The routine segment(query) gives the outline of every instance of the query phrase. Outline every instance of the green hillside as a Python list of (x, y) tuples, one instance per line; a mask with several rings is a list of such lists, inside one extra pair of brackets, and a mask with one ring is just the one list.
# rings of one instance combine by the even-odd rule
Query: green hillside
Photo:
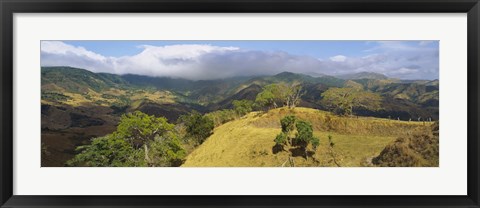
[(360, 73), (347, 74), (336, 76), (339, 78), (347, 80), (356, 79), (375, 79), (379, 80), (388, 79), (388, 77), (384, 75), (379, 73), (369, 72), (358, 72)]
[(83, 93), (88, 92), (90, 88), (95, 91), (99, 91), (111, 88), (123, 88), (130, 87), (127, 82), (117, 75), (102, 73), (95, 73), (82, 69), (75, 68), (69, 67), (41, 67), (41, 77), (42, 87), (49, 89), (63, 89), (68, 92)]
[[(365, 111), (365, 109), (354, 109), (359, 115), (389, 118), (398, 118), (402, 120), (417, 119), (417, 117), (438, 119), (438, 112), (439, 88), (438, 81), (425, 81), (419, 80), (413, 81), (388, 79), (383, 75), (372, 73), (360, 73), (343, 77), (349, 77), (354, 79), (342, 79), (331, 76), (314, 77), (307, 75), (288, 72), (283, 72), (273, 76), (263, 76), (251, 78), (247, 77), (239, 77), (217, 80), (199, 80), (195, 81), (182, 79), (163, 77), (152, 77), (136, 75), (118, 75), (102, 73), (94, 73), (84, 69), (65, 67), (42, 67), (42, 100), (81, 106), (81, 103), (92, 103), (105, 106), (124, 106), (139, 102), (141, 94), (146, 100), (156, 103), (176, 103), (180, 105), (184, 103), (197, 106), (196, 110), (209, 111), (232, 107), (231, 101), (241, 99), (254, 100), (256, 95), (261, 91), (264, 86), (277, 83), (298, 84), (306, 91), (302, 96), (300, 106), (321, 109), (327, 109), (321, 102), (321, 94), (332, 87), (361, 87), (366, 90), (380, 94), (384, 97), (383, 102), (385, 108), (377, 112)], [(138, 99), (131, 99), (132, 95)]]

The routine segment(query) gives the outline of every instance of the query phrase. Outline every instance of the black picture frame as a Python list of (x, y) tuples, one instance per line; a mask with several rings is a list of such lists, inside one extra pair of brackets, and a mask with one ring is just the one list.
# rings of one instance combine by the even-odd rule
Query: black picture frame
[[(370, 207), (374, 206), (387, 207), (479, 207), (479, 147), (480, 130), (478, 121), (479, 115), (479, 61), (480, 57), (479, 48), (479, 20), (480, 6), (478, 0), (353, 0), (233, 0), (227, 1), (213, 0), (73, 0), (0, 0), (1, 21), (0, 64), (1, 62), (0, 107), (1, 122), (0, 129), (1, 140), (0, 145), (0, 201), (1, 207), (184, 207)], [(338, 13), (468, 13), (468, 151), (468, 194), (464, 196), (374, 196), (370, 195), (360, 196), (223, 196), (67, 196), (35, 196), (13, 195), (13, 133), (13, 109), (15, 105), (13, 101), (13, 26), (13, 14), (18, 13), (154, 13), (158, 12), (173, 13), (201, 12), (226, 13), (256, 13), (260, 12), (271, 13), (315, 13), (319, 12)]]

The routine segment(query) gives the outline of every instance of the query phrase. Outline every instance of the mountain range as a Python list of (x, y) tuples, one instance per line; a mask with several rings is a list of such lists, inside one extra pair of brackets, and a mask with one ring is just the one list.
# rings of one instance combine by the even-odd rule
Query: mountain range
[[(354, 85), (358, 85), (367, 90), (381, 94), (384, 98), (385, 111), (389, 111), (392, 117), (400, 117), (404, 119), (419, 117), (417, 116), (438, 118), (435, 112), (422, 112), (426, 109), (438, 108), (438, 96), (439, 84), (438, 80), (404, 80), (390, 79), (382, 74), (367, 72), (337, 76), (326, 76), (313, 77), (308, 75), (289, 72), (283, 72), (273, 76), (239, 77), (217, 80), (204, 80), (196, 81), (163, 77), (152, 77), (128, 74), (120, 75), (101, 73), (94, 73), (84, 69), (65, 67), (42, 67), (42, 100), (60, 102), (51, 96), (68, 96), (90, 98), (94, 95), (100, 94), (101, 99), (90, 99), (91, 102), (102, 103), (106, 105), (128, 103), (134, 101), (125, 94), (112, 92), (112, 90), (122, 91), (128, 94), (140, 90), (148, 91), (150, 93), (165, 93), (170, 95), (173, 100), (169, 104), (189, 105), (198, 111), (206, 112), (228, 107), (231, 101), (245, 99), (254, 100), (256, 95), (261, 91), (263, 86), (274, 83), (296, 83), (301, 84), (306, 93), (302, 98), (300, 106), (304, 105), (320, 109), (324, 108), (319, 101), (323, 92), (331, 87), (342, 87)], [(402, 107), (407, 107), (411, 110), (403, 112), (392, 112), (402, 108), (388, 108), (388, 106), (398, 106), (399, 102)], [(156, 101), (146, 98), (143, 102)], [(413, 114), (411, 108), (415, 109)], [(378, 116), (371, 112), (373, 116)]]

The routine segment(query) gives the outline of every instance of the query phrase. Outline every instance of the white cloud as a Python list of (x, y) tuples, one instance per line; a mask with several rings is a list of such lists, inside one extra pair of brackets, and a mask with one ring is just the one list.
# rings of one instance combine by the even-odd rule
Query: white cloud
[(64, 43), (60, 41), (42, 41), (41, 44), (41, 51), (45, 53), (68, 55), (70, 54), (78, 56), (84, 56), (88, 58), (100, 61), (103, 61), (107, 58), (103, 56), (87, 50), (85, 48), (81, 47), (75, 47)]
[[(121, 74), (136, 74), (154, 76), (164, 76), (181, 77), (193, 79), (202, 74), (197, 68), (201, 61), (201, 57), (206, 54), (220, 54), (229, 51), (240, 50), (234, 47), (220, 47), (208, 45), (174, 45), (161, 47), (146, 45), (140, 46), (144, 50), (140, 53), (132, 56), (114, 57), (106, 57), (87, 50), (81, 47), (72, 46), (59, 41), (43, 41), (41, 49), (42, 59), (42, 66), (69, 66), (88, 69), (94, 72), (103, 72)], [(208, 79), (208, 75), (206, 75), (202, 79)]]
[(402, 66), (402, 68), (395, 70), (390, 71), (389, 74), (394, 75), (401, 75), (415, 73), (419, 71), (417, 69), (403, 68)]
[(271, 75), (286, 71), (301, 73), (315, 72), (333, 75), (365, 71), (382, 73), (396, 78), (415, 79), (438, 79), (438, 48), (430, 48), (426, 46), (415, 47), (398, 42), (393, 42), (380, 43), (378, 47), (373, 48), (371, 53), (362, 57), (347, 57), (343, 55), (334, 56), (324, 60), (306, 56), (299, 56), (280, 51), (267, 51), (245, 50), (235, 47), (223, 47), (208, 45), (197, 45), (193, 44), (185, 45), (154, 46), (148, 45), (138, 46), (144, 49), (139, 53), (131, 56), (113, 57), (107, 57), (88, 50), (82, 47), (77, 47), (58, 41), (42, 41), (41, 46), (41, 66), (69, 66), (87, 69), (94, 72), (105, 72), (119, 74), (135, 74), (153, 76), (167, 76), (198, 80), (199, 79), (216, 79), (237, 76)]
[(347, 58), (347, 57), (342, 55), (338, 55), (336, 56), (330, 57), (330, 60), (336, 62), (344, 62)]
[(239, 48), (233, 47), (220, 47), (207, 45), (190, 44), (192, 45), (172, 45), (160, 47), (156, 46), (146, 45), (141, 46), (145, 50), (140, 54), (136, 56), (141, 56), (145, 55), (163, 59), (193, 59), (197, 58), (202, 55), (208, 53), (228, 51), (239, 50)]

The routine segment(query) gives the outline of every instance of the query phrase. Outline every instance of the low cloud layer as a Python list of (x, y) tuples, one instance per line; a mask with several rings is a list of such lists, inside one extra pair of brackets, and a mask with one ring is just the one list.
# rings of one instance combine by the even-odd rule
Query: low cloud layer
[(266, 51), (246, 50), (236, 47), (222, 47), (210, 45), (180, 45), (158, 46), (145, 45), (140, 46), (143, 50), (136, 55), (119, 57), (107, 57), (88, 50), (82, 47), (73, 46), (60, 41), (42, 41), (41, 48), (41, 66), (68, 66), (82, 68), (95, 72), (104, 72), (118, 74), (133, 74), (153, 76), (163, 76), (183, 78), (195, 80), (216, 79), (238, 76), (271, 75), (286, 71), (298, 73), (309, 73), (313, 72), (334, 75), (352, 73), (365, 71), (382, 73), (390, 77), (405, 79), (438, 79), (438, 48), (427, 47), (432, 43), (426, 41), (420, 42), (415, 46), (393, 41), (378, 42), (361, 57), (350, 57), (340, 54), (324, 59), (308, 56), (300, 56), (281, 51)]

